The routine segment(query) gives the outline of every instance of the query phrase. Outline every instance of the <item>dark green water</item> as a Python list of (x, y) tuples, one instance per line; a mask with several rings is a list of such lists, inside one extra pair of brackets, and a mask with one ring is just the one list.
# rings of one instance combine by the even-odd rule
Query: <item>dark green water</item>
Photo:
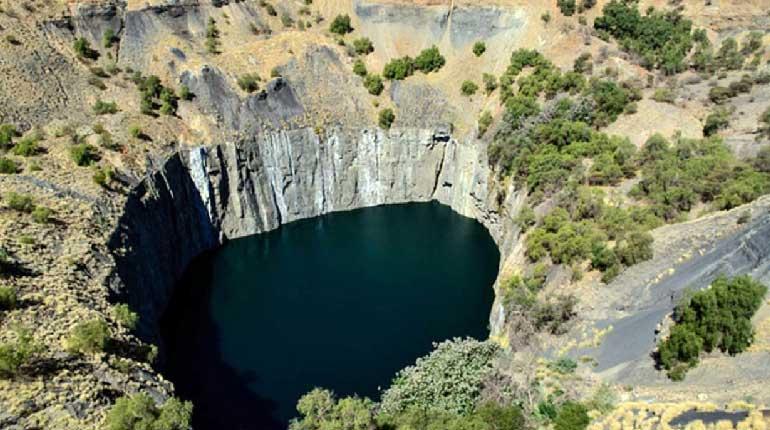
[(487, 231), (478, 222), (459, 216), (446, 207), (433, 203), (378, 207), (334, 214), (289, 224), (273, 232), (233, 241), (211, 254), (198, 259), (178, 286), (162, 325), (167, 362), (165, 373), (176, 385), (181, 396), (195, 403), (194, 421), (196, 430), (285, 428), (287, 420), (295, 415), (296, 400), (304, 393), (317, 386), (333, 389), (339, 395), (358, 394), (376, 399), (397, 371), (432, 350), (432, 343), (458, 336), (485, 338), (493, 296), (492, 286), (498, 267), (499, 253)]

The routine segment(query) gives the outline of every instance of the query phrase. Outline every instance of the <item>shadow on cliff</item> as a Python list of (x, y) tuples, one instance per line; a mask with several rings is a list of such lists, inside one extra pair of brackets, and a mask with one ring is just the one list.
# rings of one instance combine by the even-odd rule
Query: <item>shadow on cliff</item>
[(249, 387), (260, 379), (257, 374), (240, 372), (223, 361), (220, 347), (221, 339), (210, 312), (211, 278), (211, 265), (204, 262), (208, 255), (202, 255), (196, 259), (180, 282), (167, 311), (161, 321), (161, 332), (165, 348), (165, 362), (161, 372), (176, 385), (177, 395), (194, 403), (193, 426), (196, 430), (232, 429), (237, 430), (284, 430), (287, 424), (275, 419), (273, 413), (277, 406), (275, 402), (254, 393)]

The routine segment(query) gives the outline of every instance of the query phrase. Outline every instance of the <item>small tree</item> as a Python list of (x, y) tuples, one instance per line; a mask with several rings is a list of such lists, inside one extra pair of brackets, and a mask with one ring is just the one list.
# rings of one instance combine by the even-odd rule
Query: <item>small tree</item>
[(378, 123), (381, 128), (386, 129), (390, 129), (396, 117), (392, 109), (388, 108), (379, 111), (379, 118)]
[(575, 13), (576, 9), (576, 0), (557, 0), (557, 4), (563, 15), (567, 16), (571, 16)]
[(139, 320), (138, 314), (130, 310), (129, 306), (126, 304), (118, 304), (113, 307), (113, 311), (115, 315), (116, 321), (122, 326), (129, 330), (134, 330)]
[(353, 41), (353, 46), (356, 53), (360, 55), (366, 55), (370, 53), (374, 52), (374, 47), (370, 39), (366, 38), (360, 38)]
[(106, 430), (187, 430), (191, 427), (192, 407), (191, 402), (183, 402), (175, 398), (170, 398), (159, 408), (147, 394), (140, 393), (130, 396), (126, 396), (119, 398), (107, 414), (106, 421)]
[(349, 15), (345, 14), (346, 15), (337, 15), (330, 25), (330, 32), (340, 35), (344, 35), (353, 31), (351, 24), (351, 20)]
[(383, 82), (380, 76), (376, 74), (370, 74), (365, 77), (364, 81), (364, 85), (367, 89), (370, 94), (377, 96), (381, 94), (384, 88)]
[(83, 354), (88, 353), (94, 353), (101, 352), (105, 350), (110, 339), (109, 330), (105, 321), (100, 318), (89, 321), (80, 323), (73, 328), (67, 341), (67, 348), (70, 352)]
[(486, 50), (486, 46), (484, 42), (482, 41), (477, 41), (473, 46), (473, 53), (478, 57), (479, 57), (484, 54)]
[(28, 330), (18, 329), (16, 332), (16, 341), (14, 342), (0, 344), (0, 378), (12, 378), (19, 374), (23, 366), (31, 361), (43, 348), (34, 341), (31, 334)]
[(482, 77), (482, 81), (484, 85), (485, 94), (489, 95), (495, 91), (498, 87), (498, 82), (497, 77), (491, 74), (487, 73), (483, 73)]
[(366, 76), (368, 72), (364, 62), (359, 59), (354, 62), (353, 68), (353, 72), (357, 75), (361, 77), (365, 77)]
[(423, 50), (414, 60), (414, 68), (421, 71), (424, 73), (428, 73), (437, 71), (445, 65), (446, 61), (439, 51), (438, 47), (434, 45), (430, 48)]
[(461, 88), (461, 93), (466, 96), (470, 96), (476, 93), (478, 89), (478, 85), (471, 81), (467, 80), (462, 83)]

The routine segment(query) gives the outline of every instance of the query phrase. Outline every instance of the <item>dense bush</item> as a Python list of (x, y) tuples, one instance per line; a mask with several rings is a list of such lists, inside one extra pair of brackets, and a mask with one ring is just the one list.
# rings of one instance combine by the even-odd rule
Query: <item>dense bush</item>
[(582, 430), (586, 428), (590, 421), (587, 408), (579, 403), (570, 401), (566, 402), (559, 408), (558, 413), (554, 421), (554, 430)]
[(498, 86), (498, 82), (496, 76), (488, 73), (483, 73), (482, 77), (482, 81), (484, 86), (485, 93), (488, 95), (492, 93), (496, 90)]
[(35, 206), (32, 198), (30, 195), (13, 192), (8, 192), (5, 196), (6, 203), (10, 209), (14, 210), (18, 212), (30, 213), (34, 210)]
[(478, 57), (479, 57), (485, 53), (486, 49), (486, 44), (482, 41), (477, 41), (473, 46), (472, 50), (474, 54)]
[(764, 111), (759, 120), (759, 131), (760, 135), (766, 138), (770, 139), (770, 107)]
[(729, 111), (725, 109), (717, 109), (712, 112), (706, 117), (705, 122), (703, 129), (703, 133), (706, 137), (714, 135), (729, 126)]
[(113, 311), (115, 315), (116, 321), (122, 326), (129, 330), (134, 330), (139, 320), (138, 314), (132, 311), (127, 304), (118, 304), (113, 307)]
[(466, 96), (470, 96), (475, 94), (476, 93), (478, 89), (478, 85), (472, 81), (468, 80), (467, 80), (462, 83), (461, 88), (461, 93)]
[(4, 157), (0, 157), (0, 174), (14, 174), (18, 172), (19, 168), (18, 164), (14, 161), (8, 158)]
[(651, 68), (659, 68), (670, 75), (683, 71), (685, 67), (684, 61), (693, 46), (692, 22), (684, 18), (676, 11), (662, 12), (650, 8), (646, 15), (640, 15), (637, 2), (628, 2), (616, 0), (612, 0), (603, 8), (603, 16), (598, 17), (594, 23), (595, 29), (602, 33), (607, 34), (617, 39), (623, 48), (640, 56), (644, 66)]
[(571, 16), (575, 13), (576, 9), (576, 0), (557, 0), (557, 4), (563, 15), (567, 16)]
[(353, 397), (349, 397), (337, 400), (333, 393), (327, 390), (316, 388), (300, 398), (297, 404), (297, 410), (302, 418), (292, 420), (289, 426), (289, 430), (318, 430), (335, 429), (358, 430), (369, 430), (375, 427), (375, 419), (373, 411), (373, 404), (372, 400)]
[(363, 77), (367, 76), (368, 72), (364, 62), (359, 59), (354, 62), (353, 68), (353, 72), (357, 75), (361, 77)]
[(17, 304), (17, 294), (15, 289), (11, 287), (4, 287), (0, 286), (0, 311), (4, 311), (11, 310), (15, 308)]
[(100, 115), (111, 114), (117, 113), (118, 109), (116, 102), (106, 102), (101, 100), (97, 100), (93, 107), (93, 111), (96, 115)]
[(53, 213), (51, 209), (41, 206), (36, 206), (31, 213), (33, 221), (39, 224), (47, 224), (51, 222), (51, 217)]
[(480, 116), (478, 122), (478, 137), (482, 137), (486, 132), (493, 121), (493, 117), (489, 111), (484, 111)]
[(238, 86), (244, 91), (248, 93), (253, 93), (259, 89), (259, 83), (261, 79), (259, 75), (255, 73), (248, 73), (239, 77), (237, 81)]
[(19, 374), (23, 366), (31, 362), (38, 353), (42, 350), (41, 346), (34, 341), (29, 331), (20, 329), (16, 331), (16, 341), (5, 343), (0, 343), (0, 378), (4, 379), (13, 378)]
[(395, 115), (392, 109), (387, 108), (380, 111), (378, 121), (379, 126), (384, 129), (390, 129), (390, 128), (395, 120)]
[(109, 330), (105, 321), (101, 319), (94, 319), (94, 320), (78, 323), (72, 330), (67, 340), (67, 348), (70, 352), (83, 354), (88, 353), (97, 353), (105, 350), (110, 339)]
[(73, 49), (78, 57), (86, 59), (95, 59), (99, 56), (98, 52), (92, 49), (90, 43), (86, 38), (80, 37), (73, 42)]
[(701, 351), (712, 352), (715, 348), (732, 355), (742, 352), (751, 345), (754, 335), (751, 319), (761, 305), (767, 292), (767, 287), (745, 275), (734, 278), (719, 277), (712, 284), (710, 288), (697, 292), (686, 298), (677, 306), (674, 314), (675, 324), (672, 328), (669, 337), (659, 344), (659, 361), (673, 379), (681, 379), (688, 368), (696, 366)]
[(395, 80), (402, 80), (413, 74), (415, 69), (414, 60), (410, 57), (406, 56), (401, 58), (391, 60), (384, 66), (382, 76), (388, 79)]
[(370, 39), (366, 38), (360, 38), (353, 41), (353, 46), (356, 53), (360, 55), (366, 55), (370, 53), (374, 52), (374, 47)]
[(364, 79), (364, 85), (370, 94), (375, 95), (380, 95), (384, 88), (383, 82), (380, 76), (376, 74), (368, 74)]
[(340, 35), (344, 35), (353, 31), (351, 24), (350, 16), (346, 14), (347, 15), (337, 15), (330, 25), (330, 32)]
[(0, 127), (0, 149), (5, 149), (11, 146), (13, 138), (18, 136), (19, 132), (17, 131), (16, 127), (10, 124), (2, 124)]
[(424, 49), (414, 60), (414, 68), (421, 71), (424, 73), (428, 73), (437, 71), (445, 65), (446, 61), (444, 57), (440, 53), (439, 49), (435, 45), (430, 48)]
[(483, 385), (492, 370), (492, 363), (499, 352), (499, 346), (489, 341), (481, 342), (471, 339), (456, 339), (439, 343), (430, 355), (417, 359), (416, 364), (399, 371), (392, 384), (382, 395), (381, 411), (385, 414), (396, 414), (412, 408), (462, 414), (470, 413), (477, 402)]
[(70, 155), (73, 161), (79, 166), (88, 166), (94, 162), (99, 160), (99, 156), (96, 150), (96, 148), (88, 144), (83, 143), (72, 146), (70, 150)]
[(150, 396), (143, 393), (127, 396), (119, 398), (109, 411), (106, 418), (106, 430), (190, 430), (193, 406), (190, 402), (183, 402), (175, 398), (168, 399), (161, 407), (157, 406)]

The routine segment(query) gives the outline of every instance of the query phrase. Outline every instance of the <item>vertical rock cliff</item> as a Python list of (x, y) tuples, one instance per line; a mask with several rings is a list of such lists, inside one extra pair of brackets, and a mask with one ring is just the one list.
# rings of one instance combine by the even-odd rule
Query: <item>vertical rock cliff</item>
[[(174, 284), (194, 257), (230, 239), (269, 231), (289, 222), (333, 212), (379, 205), (436, 200), (484, 224), (500, 248), (503, 260), (514, 247), (518, 233), (506, 213), (515, 213), (522, 201), (514, 190), (500, 191), (487, 164), (484, 148), (474, 141), (462, 142), (453, 139), (448, 131), (439, 129), (361, 130), (333, 130), (318, 136), (311, 128), (262, 134), (242, 142), (195, 148), (173, 154), (161, 168), (149, 175), (132, 193), (112, 246), (123, 251), (117, 258), (117, 272), (112, 291), (125, 297), (143, 317), (142, 334), (154, 338), (155, 325), (169, 298)], [(500, 329), (500, 306), (497, 302), (490, 321), (493, 333)]]

